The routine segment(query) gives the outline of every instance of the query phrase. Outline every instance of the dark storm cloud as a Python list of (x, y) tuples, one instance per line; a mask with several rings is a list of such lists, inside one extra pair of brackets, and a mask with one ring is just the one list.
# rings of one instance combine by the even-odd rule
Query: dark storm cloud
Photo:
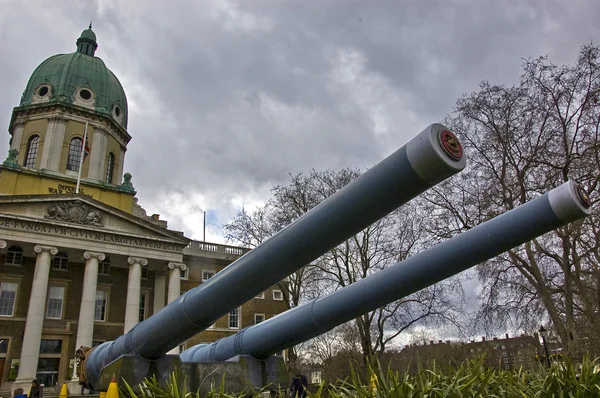
[[(133, 137), (125, 160), (143, 206), (166, 217), (172, 227), (201, 239), (202, 209), (211, 211), (207, 226), (208, 238), (216, 239), (220, 227), (241, 205), (251, 206), (265, 199), (271, 186), (286, 179), (288, 173), (311, 169), (370, 166), (409, 140), (429, 123), (442, 119), (462, 93), (474, 90), (482, 79), (510, 84), (519, 77), (521, 58), (546, 54), (558, 62), (572, 62), (580, 45), (595, 39), (600, 31), (596, 23), (600, 3), (593, 1), (483, 1), (377, 2), (332, 0), (219, 2), (215, 1), (161, 1), (135, 2), (101, 0), (81, 2), (0, 2), (0, 74), (4, 94), (0, 99), (0, 124), (7, 127), (11, 108), (17, 104), (31, 71), (45, 58), (56, 53), (74, 51), (76, 38), (92, 18), (99, 43), (98, 54), (122, 81), (130, 103), (129, 131)], [(0, 151), (6, 154), (8, 138), (0, 142)]]

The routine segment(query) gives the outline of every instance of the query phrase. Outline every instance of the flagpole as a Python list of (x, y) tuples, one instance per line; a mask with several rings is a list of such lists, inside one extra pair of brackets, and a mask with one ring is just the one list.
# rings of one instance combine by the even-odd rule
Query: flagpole
[(80, 160), (79, 164), (79, 168), (76, 187), (76, 193), (79, 193), (80, 183), (82, 170), (82, 166), (84, 158), (85, 148), (87, 138), (88, 122), (87, 120), (86, 122), (83, 140), (82, 144)]

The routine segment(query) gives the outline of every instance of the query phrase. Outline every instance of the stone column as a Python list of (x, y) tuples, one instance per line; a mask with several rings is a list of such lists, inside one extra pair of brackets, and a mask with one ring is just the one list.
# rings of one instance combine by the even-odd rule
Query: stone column
[(185, 271), (187, 268), (185, 264), (173, 262), (168, 262), (169, 276), (168, 285), (167, 302), (169, 303), (175, 300), (180, 296), (181, 276), (181, 271)]
[(23, 131), (25, 126), (26, 122), (22, 120), (19, 120), (14, 123), (13, 124), (13, 131), (12, 138), (10, 142), (10, 149), (15, 149), (20, 150), (21, 143)]
[(14, 392), (14, 389), (20, 387), (27, 391), (31, 385), (31, 381), (36, 378), (36, 374), (39, 356), (39, 351), (42, 333), (48, 286), (49, 274), (52, 256), (57, 254), (58, 250), (56, 247), (37, 245), (33, 248), (37, 255), (36, 264), (30, 297), (25, 327), (22, 342), (22, 348), (20, 358), (20, 364), (16, 381), (11, 388)]
[[(168, 270), (168, 283), (167, 302), (170, 303), (175, 300), (180, 296), (181, 278), (181, 271), (185, 271), (187, 267), (184, 263), (168, 262)], [(175, 347), (166, 354), (179, 354), (179, 347)]]
[(154, 302), (153, 313), (155, 314), (162, 309), (165, 305), (165, 299), (166, 277), (164, 274), (156, 274), (155, 277), (154, 298)]
[(90, 140), (91, 144), (91, 151), (89, 161), (88, 178), (94, 179), (105, 183), (106, 171), (106, 162), (108, 139), (108, 133), (103, 129), (94, 125), (93, 128), (93, 140)]
[(147, 259), (136, 257), (129, 257), (127, 261), (130, 265), (129, 269), (128, 286), (126, 302), (126, 307), (124, 333), (126, 333), (139, 322), (139, 309), (141, 289), (141, 272), (142, 266), (146, 266), (148, 263)]
[[(83, 287), (79, 317), (75, 348), (76, 350), (81, 346), (92, 347), (93, 337), (94, 321), (98, 271), (99, 262), (105, 260), (105, 254), (96, 252), (86, 251), (83, 255), (86, 260), (83, 282)], [(77, 381), (79, 378), (74, 371), (72, 381)]]
[(125, 153), (127, 148), (123, 146), (120, 148), (120, 152), (115, 156), (118, 156), (118, 165), (116, 165), (116, 177), (117, 175), (116, 183), (119, 185), (123, 183), (124, 159)]
[(55, 171), (59, 171), (67, 123), (68, 119), (58, 115), (49, 118), (45, 136), (41, 153), (40, 169), (47, 169)]

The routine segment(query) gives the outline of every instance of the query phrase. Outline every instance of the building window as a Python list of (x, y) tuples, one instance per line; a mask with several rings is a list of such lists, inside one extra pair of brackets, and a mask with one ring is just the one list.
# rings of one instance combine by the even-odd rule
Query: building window
[[(81, 98), (82, 99), (86, 101), (90, 101), (92, 98), (92, 93), (89, 89), (83, 88), (79, 90), (79, 95)], [(87, 51), (87, 48), (86, 49)]]
[(239, 329), (240, 325), (240, 318), (239, 314), (240, 314), (239, 308), (236, 308), (229, 313), (229, 328), (235, 329)]
[(82, 154), (82, 144), (83, 140), (77, 137), (70, 140), (69, 150), (67, 160), (67, 170), (77, 172), (79, 171), (79, 167)]
[(273, 290), (273, 300), (282, 301), (283, 299), (283, 294), (281, 290)]
[(311, 372), (311, 384), (319, 384), (322, 382), (321, 373), (320, 371), (313, 371), (315, 372)]
[(58, 252), (54, 257), (52, 263), (52, 269), (56, 270), (67, 271), (68, 269), (68, 257), (67, 253), (63, 252)]
[(108, 294), (107, 290), (96, 290), (94, 321), (106, 321), (106, 313)]
[(115, 159), (115, 156), (111, 151), (108, 156), (107, 162), (106, 177), (106, 182), (110, 184), (113, 184), (113, 175)]
[(256, 296), (255, 297), (255, 298), (260, 299), (264, 299), (265, 297), (265, 293), (263, 292), (261, 293)]
[(21, 266), (22, 265), (23, 255), (23, 251), (21, 247), (17, 246), (12, 246), (8, 248), (8, 249), (5, 260), (5, 265)]
[(257, 324), (258, 324), (264, 321), (265, 319), (265, 315), (263, 314), (254, 314), (254, 323)]
[(35, 163), (38, 149), (39, 139), (39, 135), (34, 135), (29, 139), (27, 147), (25, 159), (24, 166), (32, 168), (35, 167)]
[(50, 91), (49, 87), (45, 85), (44, 85), (40, 87), (37, 92), (38, 96), (43, 98), (44, 97), (48, 95)]
[(61, 354), (62, 346), (62, 340), (41, 340), (40, 342), (40, 346), (39, 353), (42, 354)]
[(144, 279), (148, 279), (149, 274), (148, 269), (147, 267), (142, 267), (141, 272), (141, 278)]
[(105, 260), (104, 260), (99, 263), (98, 270), (98, 274), (101, 275), (110, 275), (110, 262), (109, 258), (105, 258)]
[(65, 288), (60, 286), (50, 286), (48, 293), (48, 299), (46, 317), (52, 319), (62, 319), (62, 314)]
[(139, 322), (145, 321), (146, 317), (147, 300), (148, 294), (146, 293), (142, 293), (140, 294), (139, 315)]
[(188, 280), (188, 268), (184, 269), (186, 270), (180, 270), (180, 279), (184, 280)]
[(203, 270), (202, 273), (202, 281), (207, 281), (215, 275), (215, 271), (207, 270)]
[(0, 316), (13, 316), (17, 293), (18, 284), (14, 282), (0, 282)]

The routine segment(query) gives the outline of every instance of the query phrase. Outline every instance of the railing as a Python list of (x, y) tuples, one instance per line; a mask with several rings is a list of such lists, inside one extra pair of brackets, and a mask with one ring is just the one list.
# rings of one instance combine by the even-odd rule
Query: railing
[(210, 243), (199, 241), (191, 241), (188, 246), (184, 250), (184, 254), (190, 254), (206, 252), (215, 253), (219, 253), (238, 256), (241, 256), (250, 251), (250, 249), (236, 246), (232, 246), (214, 243)]

